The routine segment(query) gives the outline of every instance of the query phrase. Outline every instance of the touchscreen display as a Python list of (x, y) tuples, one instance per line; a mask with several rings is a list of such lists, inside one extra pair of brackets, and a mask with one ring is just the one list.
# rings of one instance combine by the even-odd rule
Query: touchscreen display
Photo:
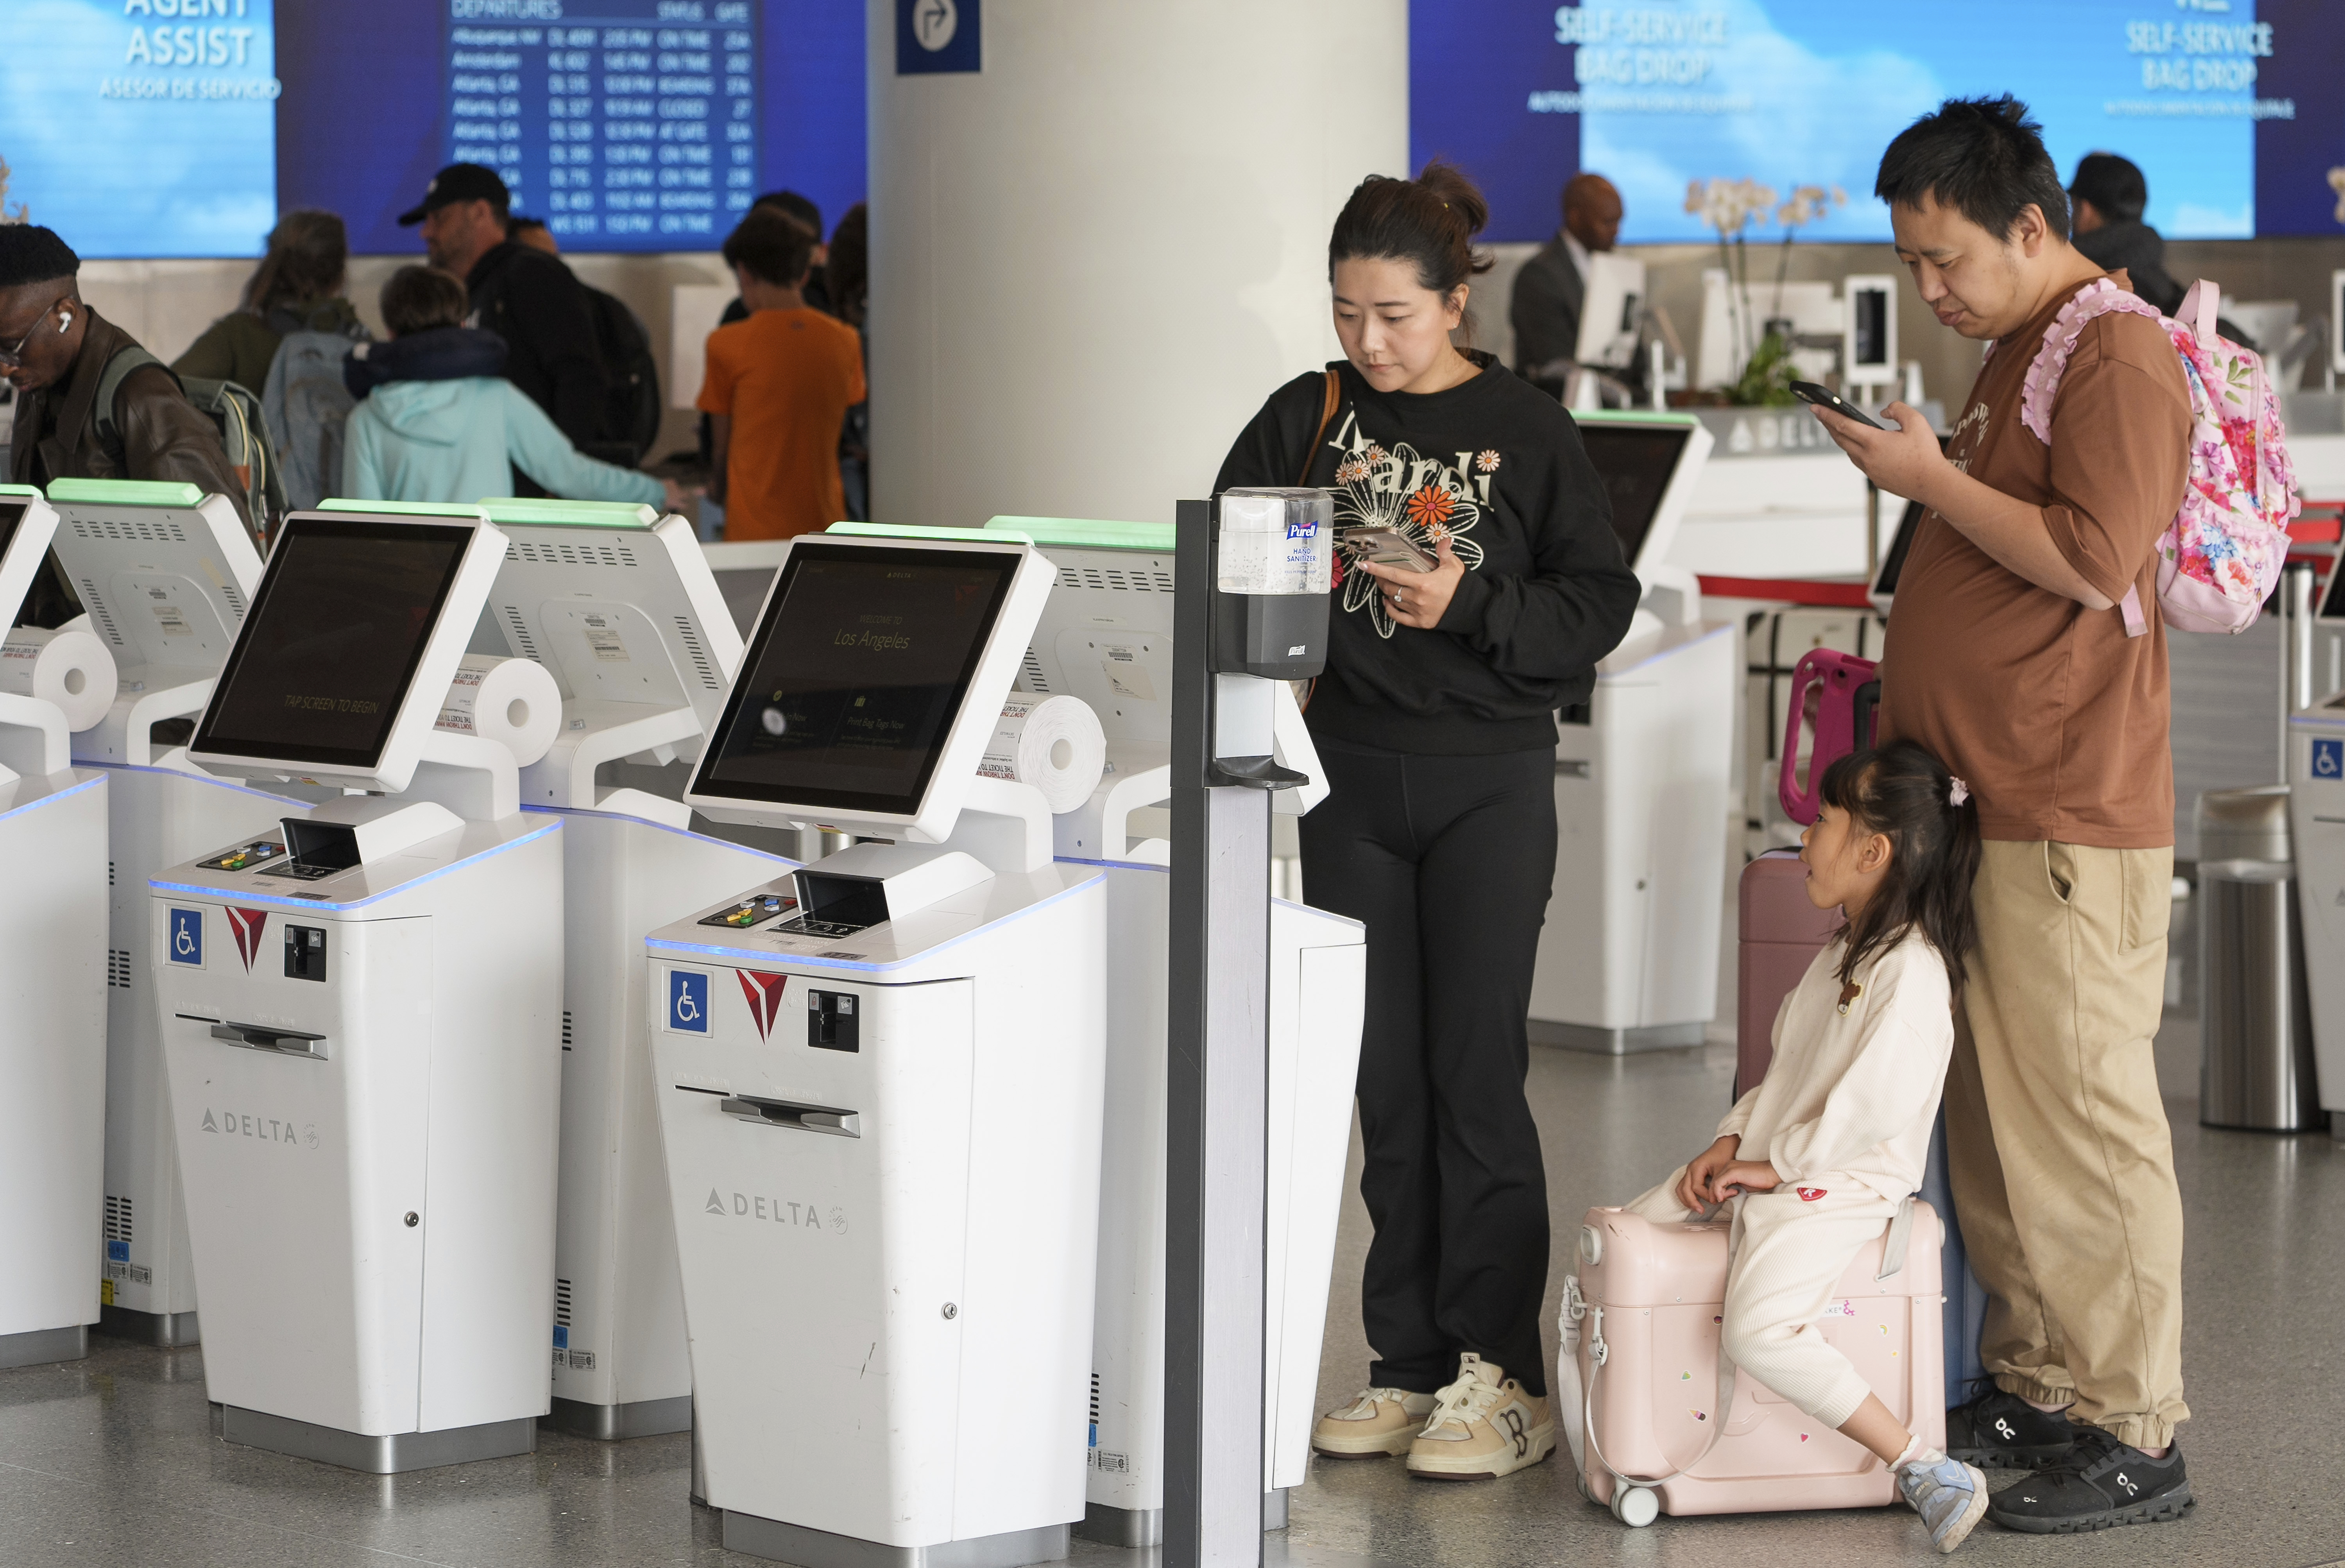
[(695, 788), (704, 795), (915, 815), (1020, 564), (1019, 555), (802, 544), (794, 549), (772, 596)]
[(379, 761), (473, 532), (469, 527), (297, 516), (275, 547), (252, 606), (192, 745), (193, 751), (370, 769)]
[(1680, 426), (1621, 426), (1590, 423), (1579, 426), (1582, 442), (1610, 500), (1612, 524), (1620, 544), (1625, 563), (1634, 567), (1690, 432)]
[(0, 499), (0, 557), (4, 557), (22, 520), (28, 504), (22, 499)]

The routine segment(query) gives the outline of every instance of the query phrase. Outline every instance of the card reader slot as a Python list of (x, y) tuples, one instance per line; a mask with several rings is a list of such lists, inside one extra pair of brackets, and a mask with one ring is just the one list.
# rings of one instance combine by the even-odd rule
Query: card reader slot
[(311, 1060), (326, 1060), (325, 1036), (287, 1029), (279, 1026), (222, 1021), (211, 1023), (210, 1037), (234, 1045)]
[(726, 1115), (743, 1121), (778, 1127), (855, 1138), (860, 1137), (859, 1115), (854, 1111), (736, 1095), (720, 1099), (719, 1109)]

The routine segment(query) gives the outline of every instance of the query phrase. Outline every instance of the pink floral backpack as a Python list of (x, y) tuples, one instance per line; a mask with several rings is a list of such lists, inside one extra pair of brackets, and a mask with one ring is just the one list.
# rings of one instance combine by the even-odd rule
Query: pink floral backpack
[[(2284, 568), (2289, 542), (2285, 524), (2300, 510), (2279, 409), (2259, 355), (2218, 335), (2218, 288), (2213, 281), (2198, 280), (2182, 301), (2180, 321), (2165, 317), (2152, 306), (2105, 277), (2086, 286), (2058, 312), (2027, 372), (2022, 400), (2022, 423), (2048, 444), (2053, 408), (2069, 356), (2084, 326), (2101, 314), (2121, 311), (2149, 317), (2164, 329), (2182, 363), (2193, 413), (2189, 473), (2180, 510), (2157, 543), (2157, 593), (2164, 623), (2179, 631), (2238, 634), (2254, 624)], [(2120, 606), (2129, 636), (2148, 630), (2137, 590), (2129, 590)]]

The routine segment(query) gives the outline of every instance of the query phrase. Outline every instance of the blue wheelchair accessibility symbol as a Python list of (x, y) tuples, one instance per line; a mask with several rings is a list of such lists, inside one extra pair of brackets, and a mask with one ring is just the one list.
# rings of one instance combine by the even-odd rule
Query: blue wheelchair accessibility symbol
[(202, 910), (173, 907), (168, 910), (168, 954), (169, 962), (194, 967), (202, 967), (204, 963), (203, 946), (204, 925)]
[(709, 976), (703, 972), (675, 969), (669, 972), (668, 1009), (668, 1028), (674, 1032), (708, 1033)]
[(2345, 738), (2317, 738), (2312, 739), (2311, 777), (2317, 779), (2333, 780), (2345, 779)]

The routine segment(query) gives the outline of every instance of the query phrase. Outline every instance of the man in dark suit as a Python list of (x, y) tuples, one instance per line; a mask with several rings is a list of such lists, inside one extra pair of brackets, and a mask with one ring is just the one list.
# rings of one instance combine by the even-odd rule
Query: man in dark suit
[(1565, 371), (1555, 362), (1576, 358), (1581, 309), (1591, 255), (1613, 249), (1625, 209), (1617, 188), (1599, 174), (1582, 172), (1567, 182), (1561, 196), (1562, 225), (1555, 238), (1522, 267), (1514, 282), (1509, 318), (1515, 333), (1515, 367), (1525, 377), (1560, 391)]

